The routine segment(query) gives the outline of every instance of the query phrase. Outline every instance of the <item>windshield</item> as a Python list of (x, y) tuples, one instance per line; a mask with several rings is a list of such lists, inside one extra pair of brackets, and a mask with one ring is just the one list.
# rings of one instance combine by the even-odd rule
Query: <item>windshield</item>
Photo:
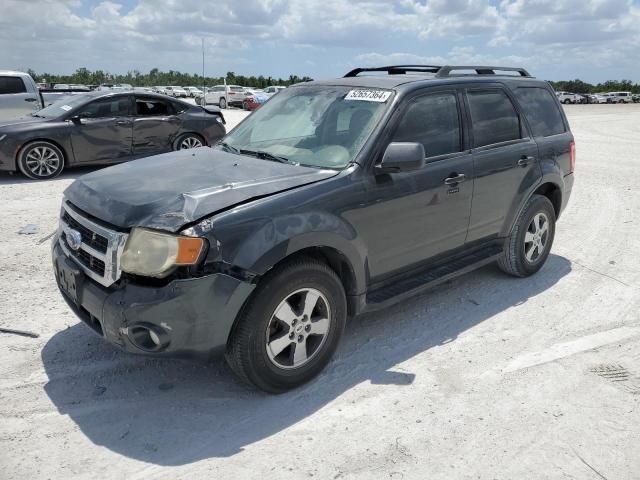
[(232, 147), (237, 152), (261, 152), (303, 165), (325, 168), (342, 168), (351, 163), (362, 147), (389, 104), (392, 95), (392, 91), (332, 86), (301, 86), (283, 90), (273, 97), (230, 133), (224, 140), (224, 146)]
[(93, 98), (95, 98), (90, 95), (78, 94), (80, 95), (74, 95), (68, 96), (36, 112), (34, 115), (45, 118), (56, 118), (66, 114), (73, 109), (84, 104)]

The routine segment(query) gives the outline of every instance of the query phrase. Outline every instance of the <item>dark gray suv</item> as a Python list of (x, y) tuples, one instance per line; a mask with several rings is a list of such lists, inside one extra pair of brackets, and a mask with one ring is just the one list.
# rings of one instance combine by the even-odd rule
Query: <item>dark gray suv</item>
[(269, 392), (281, 392), (305, 383), (321, 371), (336, 350), (347, 319), (366, 311), (382, 308), (452, 277), (494, 261), (508, 274), (523, 277), (536, 273), (547, 260), (554, 238), (556, 222), (571, 196), (576, 151), (567, 120), (551, 87), (519, 68), (402, 66), (355, 70), (336, 80), (300, 84), (282, 91), (233, 130), (214, 148), (173, 152), (95, 172), (78, 179), (65, 191), (58, 234), (52, 245), (56, 279), (65, 299), (84, 322), (114, 345), (131, 352), (158, 355), (209, 356), (217, 351), (225, 352), (228, 363), (241, 378)]

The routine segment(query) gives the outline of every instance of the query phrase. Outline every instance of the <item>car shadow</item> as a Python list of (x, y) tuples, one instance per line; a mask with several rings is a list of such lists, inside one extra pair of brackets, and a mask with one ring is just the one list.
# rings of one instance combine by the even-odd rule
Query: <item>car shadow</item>
[(543, 269), (537, 275), (524, 279), (515, 279), (502, 273), (494, 266), (488, 266), (435, 288), (427, 293), (390, 308), (358, 317), (349, 323), (336, 357), (319, 377), (307, 385), (286, 394), (271, 396), (247, 387), (239, 382), (221, 360), (205, 364), (186, 360), (149, 358), (121, 353), (98, 337), (81, 323), (53, 336), (43, 349), (42, 358), (48, 379), (44, 389), (60, 413), (68, 416), (92, 442), (127, 457), (162, 466), (184, 465), (207, 458), (232, 456), (253, 443), (271, 436), (301, 421), (362, 382), (396, 385), (408, 389), (418, 375), (430, 375), (420, 371), (411, 372), (396, 365), (437, 346), (452, 342), (463, 332), (509, 308), (523, 303), (549, 289), (571, 271), (571, 263), (563, 257), (551, 255)]
[(99, 166), (93, 166), (77, 167), (66, 169), (58, 176), (52, 179), (43, 181), (30, 179), (18, 172), (11, 173), (9, 172), (0, 172), (0, 185), (23, 184), (31, 183), (35, 184), (40, 183), (52, 182), (64, 180), (74, 180), (86, 174), (110, 166), (108, 165), (101, 165)]

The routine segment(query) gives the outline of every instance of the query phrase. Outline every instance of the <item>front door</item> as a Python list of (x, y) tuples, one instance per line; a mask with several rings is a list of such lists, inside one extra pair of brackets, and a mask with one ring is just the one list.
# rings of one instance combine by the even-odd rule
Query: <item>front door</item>
[(418, 142), (424, 145), (427, 158), (425, 166), (417, 171), (385, 175), (376, 175), (370, 183), (369, 197), (363, 219), (361, 233), (368, 248), (369, 272), (374, 283), (403, 270), (413, 267), (462, 247), (467, 233), (473, 190), (473, 165), (470, 153), (464, 150), (459, 93), (453, 90), (444, 90), (417, 96), (408, 101), (391, 138), (391, 142)]
[(96, 100), (87, 104), (73, 114), (79, 119), (74, 121), (69, 120), (72, 127), (71, 137), (74, 155), (77, 163), (102, 162), (108, 163), (122, 161), (131, 155), (132, 141), (132, 119), (130, 111), (131, 100), (129, 95), (122, 95)]
[(152, 97), (135, 97), (135, 116), (133, 128), (133, 154), (137, 157), (145, 156), (167, 152), (173, 150), (173, 144), (181, 128), (181, 122), (172, 101)]
[(513, 216), (532, 186), (539, 181), (541, 174), (538, 158), (539, 154), (537, 144), (529, 135), (521, 117), (507, 93), (501, 88), (489, 88), (466, 91), (471, 126), (475, 178), (473, 203), (467, 241), (471, 243), (479, 240), (506, 235)]

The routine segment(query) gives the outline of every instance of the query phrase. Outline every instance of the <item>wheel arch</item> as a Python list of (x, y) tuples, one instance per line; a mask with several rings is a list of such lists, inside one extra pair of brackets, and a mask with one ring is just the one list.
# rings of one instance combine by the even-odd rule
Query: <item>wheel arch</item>
[(26, 140), (17, 148), (14, 160), (16, 169), (18, 169), (18, 164), (20, 156), (23, 151), (27, 147), (31, 144), (37, 142), (45, 142), (50, 143), (57, 147), (62, 152), (63, 158), (63, 168), (69, 167), (69, 160), (70, 162), (69, 154), (67, 150), (60, 142), (44, 137), (37, 137)]
[(249, 269), (257, 274), (260, 279), (278, 266), (295, 258), (306, 257), (315, 259), (324, 263), (332, 269), (340, 279), (348, 299), (348, 314), (352, 316), (359, 312), (358, 297), (366, 291), (366, 259), (357, 248), (347, 240), (338, 238), (330, 234), (321, 235), (321, 239), (316, 233), (289, 240), (275, 246), (254, 261)]
[(560, 216), (562, 204), (562, 190), (558, 184), (550, 181), (547, 181), (539, 186), (531, 195), (541, 195), (547, 197), (551, 202), (554, 208), (556, 219)]

